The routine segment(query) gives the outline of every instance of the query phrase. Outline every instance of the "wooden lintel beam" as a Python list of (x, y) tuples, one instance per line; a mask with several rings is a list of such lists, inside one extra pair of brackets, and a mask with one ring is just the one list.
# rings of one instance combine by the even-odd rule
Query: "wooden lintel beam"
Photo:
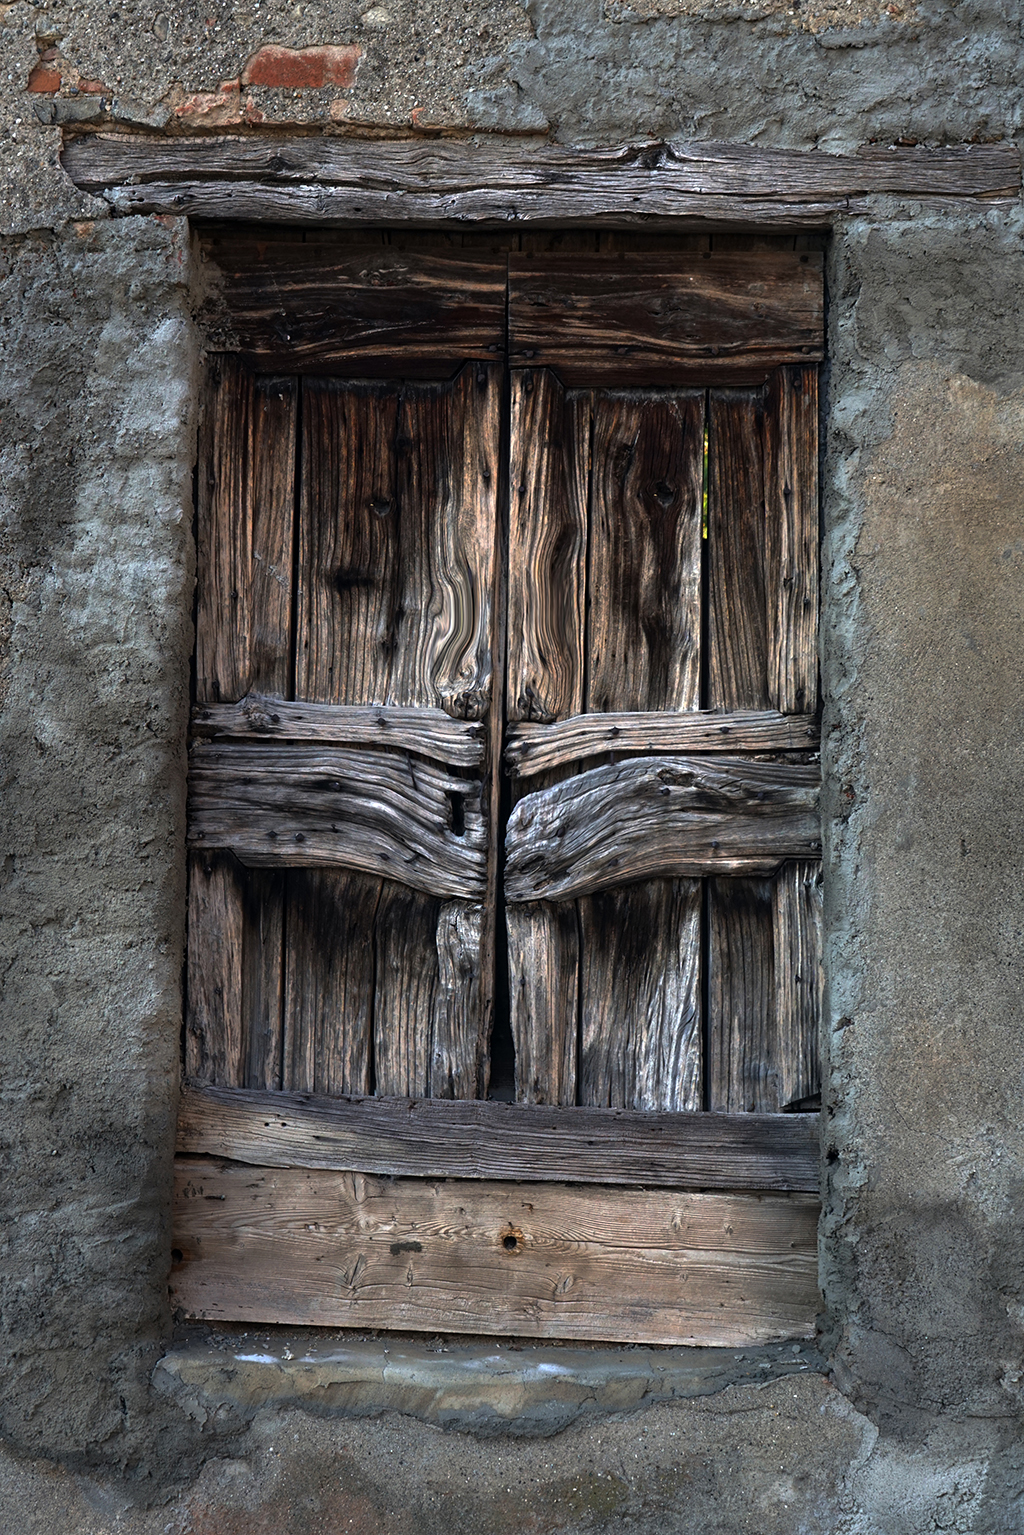
[(486, 1101), (342, 1097), (185, 1086), (178, 1118), (178, 1154), (215, 1156), (253, 1165), (361, 1172), (379, 1176), (623, 1184), (684, 1189), (818, 1192), (819, 1183), (818, 1115), (809, 1114), (721, 1114), (645, 1112), (603, 1108), (571, 1108)]
[(102, 195), (120, 214), (176, 214), (198, 219), (330, 225), (507, 223), (516, 222), (600, 223), (610, 226), (724, 223), (742, 226), (823, 227), (837, 214), (866, 212), (879, 194), (939, 203), (945, 200), (1009, 201), (1018, 198), (1021, 184), (1020, 155), (1012, 142), (935, 148), (870, 147), (848, 156), (730, 144), (656, 143), (587, 150), (501, 140), (416, 139), (372, 142), (340, 137), (235, 136), (165, 139), (147, 135), (100, 133), (72, 138), (63, 151), (62, 166), (79, 189)]

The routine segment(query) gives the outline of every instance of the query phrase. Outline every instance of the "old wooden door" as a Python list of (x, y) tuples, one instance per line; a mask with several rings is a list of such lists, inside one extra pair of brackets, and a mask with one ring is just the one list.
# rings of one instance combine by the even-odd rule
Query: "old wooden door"
[[(220, 254), (234, 349), (213, 362), (200, 467), (200, 571), (190, 809), (189, 989), (173, 1293), (186, 1313), (209, 1318), (727, 1344), (809, 1332), (816, 1309), (814, 1116), (794, 1113), (817, 1092), (818, 943), (816, 373), (821, 321), (820, 262), (810, 253), (711, 251), (621, 255), (322, 248), (266, 242)], [(270, 325), (264, 296), (276, 286), (294, 306)]]

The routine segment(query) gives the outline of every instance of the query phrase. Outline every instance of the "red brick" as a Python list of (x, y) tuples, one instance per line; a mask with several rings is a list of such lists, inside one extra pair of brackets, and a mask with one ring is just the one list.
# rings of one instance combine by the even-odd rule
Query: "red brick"
[(175, 108), (175, 115), (184, 125), (208, 127), (233, 125), (241, 122), (240, 84), (238, 78), (222, 82), (218, 91), (197, 94), (187, 99)]
[(109, 88), (102, 82), (98, 80), (85, 78), (80, 78), (77, 83), (77, 87), (80, 92), (90, 94), (109, 94)]
[(296, 49), (275, 45), (264, 45), (248, 62), (242, 75), (243, 84), (285, 88), (315, 89), (330, 86), (347, 88), (353, 85), (362, 50), (357, 45), (329, 45)]
[(29, 92), (44, 93), (54, 93), (59, 90), (61, 83), (61, 76), (59, 71), (52, 68), (45, 64), (41, 63), (32, 68), (26, 88)]

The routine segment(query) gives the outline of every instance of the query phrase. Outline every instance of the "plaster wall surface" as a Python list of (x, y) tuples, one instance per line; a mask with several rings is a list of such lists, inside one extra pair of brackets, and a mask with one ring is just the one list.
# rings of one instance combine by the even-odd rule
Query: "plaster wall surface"
[[(945, 212), (879, 203), (876, 217), (836, 222), (828, 260), (830, 351), (824, 472), (828, 968), (826, 1206), (822, 1229), (823, 1347), (831, 1369), (578, 1420), (544, 1440), (487, 1438), (394, 1414), (351, 1422), (268, 1401), (241, 1415), (155, 1389), (152, 1370), (169, 1342), (167, 1209), (181, 1003), (184, 746), (192, 608), (191, 490), (199, 352), (189, 231), (173, 219), (117, 219), (65, 180), (56, 160), (63, 129), (114, 122), (154, 132), (224, 126), (265, 133), (292, 122), (332, 132), (511, 131), (595, 144), (669, 135), (847, 149), (865, 141), (1020, 134), (1021, 20), (1014, 3), (849, 8), (849, 23), (806, 8), (666, 0), (637, 8), (532, 4), (211, 7), (63, 4), (0, 5), (0, 461), (0, 724), (4, 843), (0, 851), (3, 1233), (0, 1530), (121, 1531), (559, 1530), (824, 1531), (863, 1535), (1024, 1529), (1024, 1465), (1019, 1428), (1024, 1372), (1024, 1137), (1021, 1130), (1020, 963), (1024, 910), (1020, 861), (1024, 391), (1024, 219), (1019, 208)], [(247, 64), (265, 45), (357, 47), (350, 86), (242, 86)]]

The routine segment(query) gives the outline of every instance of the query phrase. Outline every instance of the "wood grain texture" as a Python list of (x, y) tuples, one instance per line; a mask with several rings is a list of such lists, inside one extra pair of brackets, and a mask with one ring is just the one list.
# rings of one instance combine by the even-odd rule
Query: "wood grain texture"
[(407, 1180), (380, 1182), (363, 1174), (264, 1169), (192, 1158), (177, 1159), (173, 1241), (183, 1257), (171, 1274), (172, 1305), (196, 1318), (593, 1339), (629, 1337), (637, 1342), (739, 1345), (812, 1334), (818, 1305), (816, 1238), (818, 1200), (809, 1195), (701, 1194), (537, 1183), (523, 1189), (507, 1183)]
[(374, 995), (375, 959), (372, 935), (380, 882), (360, 874), (340, 874), (333, 870), (303, 869), (288, 872), (287, 939), (285, 955), (284, 1087), (294, 1090), (328, 1094), (368, 1092), (370, 1085), (370, 1058)]
[(480, 719), (487, 710), (491, 688), (491, 616), (496, 538), (501, 370), (469, 364), (450, 385), (354, 386), (322, 380), (305, 382), (303, 398), (304, 459), (301, 515), (298, 692), (305, 699), (337, 704), (429, 705), (461, 718)]
[(253, 366), (299, 373), (343, 367), (351, 377), (442, 375), (469, 359), (495, 361), (505, 350), (506, 257), (500, 252), (401, 249), (376, 242), (344, 247), (320, 239), (301, 243), (273, 238), (264, 230), (257, 236), (203, 238), (208, 296), (199, 317), (214, 348), (238, 353)]
[(1012, 142), (937, 148), (874, 148), (849, 156), (716, 143), (648, 143), (593, 150), (424, 138), (388, 143), (312, 137), (207, 136), (175, 139), (93, 133), (66, 144), (61, 164), (78, 187), (105, 196), (116, 211), (173, 214), (198, 218), (329, 225), (506, 223), (526, 220), (650, 227), (706, 223), (770, 224), (776, 228), (822, 226), (836, 213), (867, 212), (877, 194), (902, 194), (926, 201), (950, 198), (1014, 199), (1021, 188), (1020, 157)]
[(819, 1040), (823, 987), (822, 942), (822, 871), (819, 862), (795, 861), (785, 864), (774, 881), (773, 905), (776, 1042), (772, 1053), (778, 1080), (777, 1097), (780, 1108), (812, 1098), (821, 1091)]
[(511, 1023), (515, 1050), (516, 1101), (527, 1104), (574, 1105), (577, 1097), (577, 1024), (579, 989), (579, 936), (576, 909), (570, 904), (525, 903), (507, 905), (506, 912)]
[(590, 463), (590, 397), (585, 395), (568, 400), (560, 382), (547, 370), (515, 370), (511, 382), (510, 509), (508, 613), (507, 714), (509, 721), (532, 720), (549, 721), (582, 711), (583, 698), (587, 536)]
[(284, 693), (289, 686), (297, 390), (294, 380), (257, 377), (223, 356), (211, 364), (199, 452), (198, 494), (197, 697), (200, 702), (232, 701), (253, 689)]
[(374, 1026), (376, 1091), (383, 1095), (445, 1099), (473, 1099), (478, 1093), (481, 1041), (481, 906), (465, 902), (443, 902), (397, 886), (385, 885), (375, 923), (377, 958)]
[(708, 551), (708, 703), (712, 709), (766, 710), (769, 705), (767, 611), (765, 584), (766, 549), (762, 391), (711, 391), (709, 404)]
[(582, 954), (580, 1002), (581, 1024), (579, 1100), (582, 1104), (644, 1110), (692, 1111), (701, 1108), (701, 1072), (700, 927), (702, 898), (699, 880), (652, 880), (601, 893), (579, 903)]
[(766, 558), (768, 603), (768, 702), (783, 713), (814, 713), (818, 705), (817, 633), (819, 548), (817, 371), (812, 368), (785, 368), (772, 376), (765, 419)]
[(549, 724), (517, 723), (509, 728), (504, 758), (512, 778), (529, 777), (596, 756), (712, 753), (808, 751), (817, 749), (820, 733), (816, 716), (783, 715), (774, 710), (697, 710), (679, 713), (631, 712), (609, 712), (598, 715), (578, 715)]
[(666, 395), (596, 395), (593, 407), (592, 484), (589, 549), (586, 711), (685, 710), (699, 705), (701, 581), (701, 523), (704, 392)]
[(264, 1165), (361, 1171), (382, 1176), (416, 1176), (630, 1184), (656, 1187), (817, 1191), (820, 1180), (818, 1118), (812, 1114), (683, 1114), (583, 1108), (554, 1112), (543, 1106), (480, 1101), (442, 1102), (428, 1099), (326, 1098), (294, 1093), (260, 1093), (184, 1086), (178, 1124), (178, 1151)]
[(428, 893), (481, 898), (485, 887), (487, 841), (478, 781), (457, 777), (452, 771), (417, 759), (369, 747), (362, 749), (198, 742), (190, 753), (188, 839), (191, 846), (232, 849), (241, 861), (252, 866), (335, 866), (391, 878)]
[(270, 695), (250, 694), (235, 704), (198, 705), (192, 712), (192, 735), (218, 741), (233, 740), (314, 742), (327, 745), (371, 745), (417, 754), (452, 767), (482, 767), (485, 758), (486, 732), (482, 723), (453, 719), (438, 708), (390, 708), (382, 706), (341, 706), (284, 700)]
[(771, 880), (750, 878), (713, 879), (709, 883), (709, 1109), (727, 1112), (772, 1112), (780, 1108), (776, 1035), (773, 892)]
[(282, 1083), (282, 1036), (284, 965), (284, 912), (287, 875), (271, 870), (245, 870), (240, 884), (244, 919), (242, 990), (242, 1016), (245, 1087), (276, 1090)]
[(765, 763), (740, 759), (676, 757), (625, 761), (593, 769), (519, 801), (508, 822), (505, 890), (509, 901), (566, 899), (633, 880), (665, 876), (692, 878), (707, 872), (769, 872), (787, 857), (816, 857), (820, 851), (817, 766)]
[(777, 365), (815, 361), (823, 356), (823, 289), (820, 253), (715, 251), (651, 255), (632, 252), (589, 254), (512, 253), (509, 258), (509, 343), (511, 364), (554, 368), (565, 384), (614, 387), (694, 383), (761, 383)]
[(243, 970), (244, 914), (242, 899), (244, 872), (229, 852), (194, 852), (189, 854), (188, 899), (187, 1001), (185, 1039), (185, 1065), (187, 1073), (196, 1080), (222, 1086), (242, 1086), (245, 1081), (245, 1053), (243, 1023)]

